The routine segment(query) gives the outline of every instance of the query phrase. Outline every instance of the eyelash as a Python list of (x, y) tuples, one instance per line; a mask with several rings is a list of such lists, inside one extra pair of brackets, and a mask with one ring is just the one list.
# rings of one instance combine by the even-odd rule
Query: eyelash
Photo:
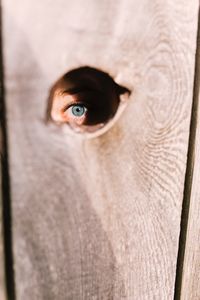
[[(69, 103), (63, 108), (63, 112), (64, 112), (72, 106), (77, 105), (83, 106), (88, 110), (93, 110), (93, 108), (88, 100), (94, 97), (93, 93), (87, 93), (84, 90), (84, 94), (83, 92), (79, 92), (72, 94), (74, 100)], [(63, 92), (62, 95), (64, 95), (67, 93)], [(89, 91), (91, 92), (91, 90)]]
[(63, 108), (63, 112), (67, 111), (69, 108), (77, 105), (78, 107), (78, 105), (83, 106), (87, 108), (87, 106), (81, 102), (73, 102), (68, 104)]

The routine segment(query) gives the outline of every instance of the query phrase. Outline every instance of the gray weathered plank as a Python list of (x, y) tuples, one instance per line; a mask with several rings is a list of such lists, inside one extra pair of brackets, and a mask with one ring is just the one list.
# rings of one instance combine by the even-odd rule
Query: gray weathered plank
[(186, 238), (185, 255), (183, 265), (183, 269), (181, 291), (181, 300), (200, 300), (200, 277), (199, 273), (200, 269), (200, 187), (199, 183), (200, 177), (200, 170), (199, 166), (200, 160), (200, 110), (199, 101), (200, 93), (199, 95), (200, 83), (200, 71), (199, 67), (200, 59), (200, 34), (199, 34), (197, 43), (198, 49), (197, 54), (195, 87), (194, 99), (195, 103), (195, 119), (196, 127), (192, 130), (196, 131), (195, 136), (192, 152), (192, 161), (193, 173), (191, 185), (191, 195), (187, 195), (190, 197), (188, 224)]
[[(2, 168), (3, 162), (2, 163), (3, 157), (2, 159), (3, 151), (3, 141), (2, 137), (3, 115), (2, 117), (3, 108), (2, 110), (3, 104), (2, 105), (3, 97), (3, 90), (2, 85), (3, 87), (3, 81), (2, 70), (0, 70), (0, 121), (0, 298), (1, 300), (5, 300), (6, 299), (5, 288), (5, 282), (6, 284), (5, 277), (5, 272), (4, 249), (3, 220), (3, 195), (2, 180), (3, 172)], [(1, 0), (0, 3), (0, 65), (2, 68), (2, 50), (1, 31), (2, 27), (1, 26), (1, 16), (2, 18), (1, 11)]]
[[(198, 1), (149, 0), (71, 1), (4, 0), (4, 38), (6, 87), (8, 119), (11, 184), (13, 215), (14, 249), (17, 295), (19, 300), (62, 299), (173, 299), (180, 220), (191, 111)], [(68, 129), (45, 124), (44, 119), (49, 89), (56, 79), (70, 68), (89, 65), (107, 72), (121, 84), (133, 91), (128, 106), (116, 123), (103, 135), (89, 139), (75, 135)]]

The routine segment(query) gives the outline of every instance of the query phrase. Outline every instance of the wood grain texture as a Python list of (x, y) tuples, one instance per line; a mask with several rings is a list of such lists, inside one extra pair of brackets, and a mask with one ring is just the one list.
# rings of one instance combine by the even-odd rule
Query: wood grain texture
[[(191, 111), (198, 4), (198, 0), (164, 1), (137, 0), (83, 1), (45, 0), (41, 1), (25, 0), (4, 0), (4, 42), (7, 110), (13, 219), (14, 249), (17, 295), (20, 300), (61, 299), (118, 299), (165, 300), (173, 299), (181, 210)], [(44, 120), (49, 90), (52, 84), (69, 69), (87, 65), (107, 72), (119, 83), (132, 91), (128, 106), (118, 121), (104, 134), (95, 138), (88, 139), (75, 135), (66, 127), (62, 128), (45, 124)]]
[(3, 104), (2, 105), (3, 97), (3, 87), (2, 89), (3, 84), (2, 65), (2, 47), (1, 32), (2, 28), (1, 23), (1, 0), (0, 3), (0, 299), (2, 300), (6, 300), (6, 292), (5, 294), (6, 288), (5, 271), (5, 267), (4, 244), (3, 223), (3, 182), (2, 178), (3, 174), (3, 134), (2, 135), (3, 129), (3, 118), (2, 114), (3, 108), (2, 110)]
[(197, 45), (198, 48), (196, 56), (196, 68), (194, 93), (195, 111), (195, 119), (193, 123), (194, 139), (193, 148), (191, 149), (192, 153), (189, 155), (192, 155), (192, 167), (193, 175), (191, 179), (191, 195), (187, 195), (190, 199), (188, 222), (186, 238), (185, 255), (183, 265), (182, 283), (181, 290), (181, 300), (200, 300), (200, 277), (199, 273), (200, 267), (200, 189), (199, 184), (200, 172), (199, 168), (200, 156), (200, 105), (199, 107), (200, 99), (200, 35), (200, 27), (198, 36)]

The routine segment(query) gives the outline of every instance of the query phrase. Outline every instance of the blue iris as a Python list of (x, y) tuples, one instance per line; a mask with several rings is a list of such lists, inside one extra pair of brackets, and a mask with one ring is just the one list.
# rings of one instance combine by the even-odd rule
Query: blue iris
[(86, 108), (84, 106), (80, 105), (76, 105), (72, 106), (72, 114), (77, 117), (80, 117), (84, 115), (86, 111)]

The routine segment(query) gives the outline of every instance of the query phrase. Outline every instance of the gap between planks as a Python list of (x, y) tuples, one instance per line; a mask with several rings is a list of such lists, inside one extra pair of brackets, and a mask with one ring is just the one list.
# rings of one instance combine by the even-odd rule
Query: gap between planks
[(1, 134), (0, 148), (1, 160), (0, 170), (1, 174), (1, 186), (0, 199), (2, 207), (0, 214), (1, 214), (0, 219), (1, 224), (0, 229), (2, 228), (0, 235), (1, 259), (0, 271), (1, 273), (0, 292), (0, 296), (2, 300), (6, 299), (11, 300), (16, 300), (15, 294), (14, 275), (13, 263), (12, 244), (12, 231), (11, 208), (10, 189), (9, 168), (8, 155), (8, 151), (6, 115), (5, 95), (4, 86), (4, 73), (3, 52), (2, 29), (2, 4), (0, 0), (0, 104)]
[(192, 186), (194, 166), (195, 151), (196, 133), (198, 117), (199, 96), (200, 82), (200, 6), (199, 9), (198, 15), (197, 34), (196, 48), (195, 63), (194, 82), (193, 91), (193, 99), (191, 117), (189, 136), (188, 152), (187, 159), (186, 173), (185, 178), (183, 199), (182, 208), (181, 220), (180, 231), (179, 243), (176, 273), (175, 285), (174, 300), (178, 300), (181, 299), (182, 280), (183, 276), (183, 270), (185, 254), (186, 245), (187, 241), (188, 219), (190, 207), (191, 192)]

